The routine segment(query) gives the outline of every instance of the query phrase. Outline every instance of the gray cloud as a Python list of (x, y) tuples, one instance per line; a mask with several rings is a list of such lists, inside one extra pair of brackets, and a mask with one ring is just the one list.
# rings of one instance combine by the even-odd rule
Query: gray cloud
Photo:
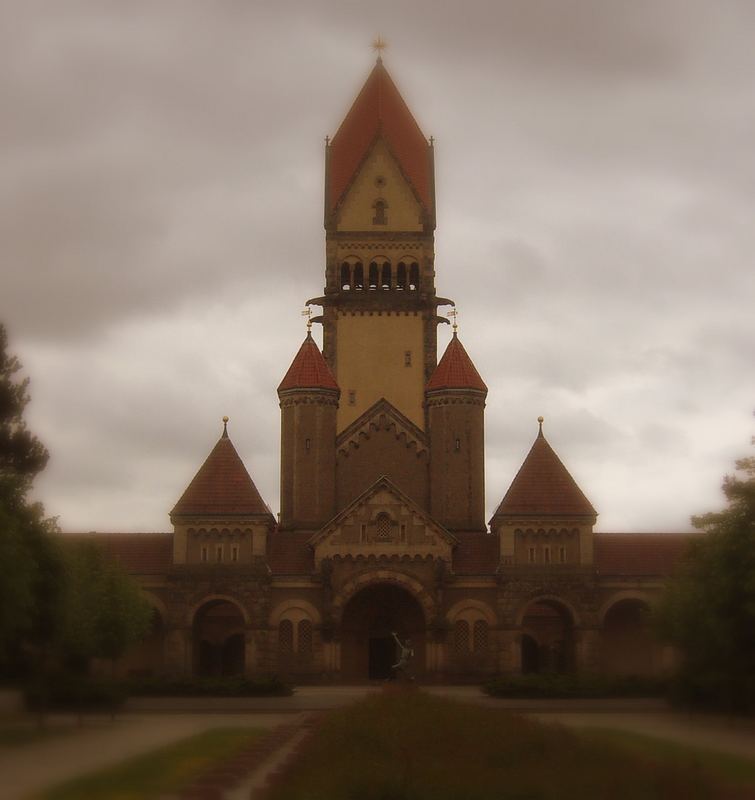
[(53, 452), (37, 492), (68, 528), (165, 529), (170, 508), (211, 447), (223, 412), (232, 417), (232, 435), (264, 497), (277, 509), (277, 385), (302, 337), (299, 304), (323, 288), (322, 138), (335, 129), (371, 66), (366, 44), (379, 31), (391, 42), (385, 60), (426, 133), (437, 136), (437, 289), (460, 304), (463, 341), (490, 387), (487, 416), (488, 506), (497, 504), (536, 434), (535, 416), (545, 414), (547, 435), (597, 508), (603, 528), (685, 528), (688, 514), (720, 503), (718, 483), (751, 434), (755, 230), (751, 222), (755, 176), (752, 31), (755, 9), (747, 2), (476, 2), (462, 6), (392, 0), (362, 8), (350, 3), (165, 2), (9, 2), (1, 9), (0, 240), (3, 244), (0, 313), (33, 380), (30, 422)]

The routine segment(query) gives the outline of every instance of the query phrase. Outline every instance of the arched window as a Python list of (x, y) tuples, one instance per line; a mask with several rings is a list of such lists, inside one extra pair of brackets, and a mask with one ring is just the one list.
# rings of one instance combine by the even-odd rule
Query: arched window
[(354, 267), (354, 272), (353, 283), (354, 289), (359, 290), (363, 290), (364, 286), (363, 267), (362, 263), (357, 263)]
[(313, 651), (313, 629), (312, 622), (308, 619), (301, 619), (298, 624), (298, 655), (301, 661), (307, 662), (311, 660)]
[(278, 628), (278, 653), (281, 658), (288, 658), (293, 654), (294, 646), (293, 636), (294, 632), (292, 620), (285, 619), (280, 621)]
[(349, 290), (351, 287), (351, 269), (350, 265), (346, 262), (344, 262), (341, 267), (341, 290)]
[(371, 262), (369, 266), (369, 278), (368, 285), (370, 290), (374, 290), (378, 288), (379, 279), (378, 274), (378, 266), (376, 262)]
[(410, 265), (409, 278), (409, 286), (410, 290), (419, 290), (419, 267), (418, 263), (414, 262)]
[(390, 516), (386, 513), (380, 513), (377, 517), (376, 522), (377, 538), (383, 540), (390, 539), (392, 523)]
[(387, 218), (386, 213), (387, 205), (383, 199), (379, 199), (374, 203), (375, 215), (373, 218), (373, 224), (378, 225), (387, 225)]
[(391, 288), (391, 267), (389, 262), (384, 262), (382, 266), (381, 285), (381, 289), (387, 290)]
[(458, 655), (464, 655), (468, 653), (470, 648), (470, 634), (469, 623), (465, 620), (458, 620), (454, 623), (453, 634), (453, 642), (454, 652)]
[(473, 649), (475, 653), (482, 653), (488, 651), (489, 637), (489, 627), (487, 621), (479, 619), (474, 622), (473, 631)]
[(406, 290), (407, 278), (407, 273), (406, 266), (404, 262), (399, 262), (397, 269), (397, 274), (396, 285), (397, 289), (402, 290)]

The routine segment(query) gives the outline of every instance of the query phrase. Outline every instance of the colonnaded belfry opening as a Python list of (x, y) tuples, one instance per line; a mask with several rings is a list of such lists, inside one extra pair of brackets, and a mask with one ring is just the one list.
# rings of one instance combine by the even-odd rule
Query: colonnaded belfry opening
[[(227, 417), (216, 443), (170, 513), (171, 533), (98, 535), (96, 539), (138, 578), (156, 609), (150, 639), (120, 662), (121, 673), (215, 676), (276, 674), (297, 682), (385, 680), (396, 658), (396, 640), (411, 642), (416, 679), (423, 681), (476, 681), (492, 673), (599, 671), (656, 674), (668, 666), (669, 654), (652, 641), (646, 617), (686, 543), (687, 536), (594, 532), (598, 514), (546, 439), (542, 417), (532, 425), (533, 443), (509, 486), (489, 487), (500, 500), (490, 520), (485, 521), (485, 404), (505, 402), (505, 397), (491, 397), (455, 325), (455, 302), (435, 291), (444, 274), (435, 264), (435, 145), (421, 130), (380, 57), (323, 152), (325, 253), (323, 272), (302, 266), (300, 280), (313, 288), (307, 304), (307, 332), (277, 388), (281, 427), (280, 510), (275, 516), (264, 501), (230, 437)], [(274, 423), (273, 386), (270, 419), (233, 419), (232, 429), (254, 471), (262, 468), (254, 450), (255, 430)]]

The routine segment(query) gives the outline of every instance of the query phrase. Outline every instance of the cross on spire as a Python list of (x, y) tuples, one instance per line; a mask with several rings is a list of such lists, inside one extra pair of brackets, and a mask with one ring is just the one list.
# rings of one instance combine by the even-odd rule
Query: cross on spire
[(373, 50), (377, 52), (377, 60), (380, 64), (382, 61), (382, 51), (387, 48), (387, 44), (380, 34), (372, 41), (372, 46)]

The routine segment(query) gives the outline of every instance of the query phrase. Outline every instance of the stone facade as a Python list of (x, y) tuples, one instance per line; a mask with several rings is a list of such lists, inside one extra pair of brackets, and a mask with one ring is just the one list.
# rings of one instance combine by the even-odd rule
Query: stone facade
[(281, 674), (299, 681), (361, 681), (387, 678), (396, 653), (392, 633), (411, 640), (415, 653), (412, 669), (422, 681), (473, 680), (495, 672), (594, 670), (646, 674), (663, 670), (670, 657), (648, 637), (644, 616), (686, 543), (682, 535), (594, 534), (595, 511), (539, 430), (531, 451), (487, 527), (484, 517), (484, 413), (487, 389), (456, 333), (441, 360), (437, 359), (437, 326), (449, 322), (437, 309), (454, 303), (435, 294), (433, 146), (424, 137), (380, 60), (326, 150), (325, 293), (307, 303), (322, 306), (323, 351), (309, 333), (278, 389), (281, 412), (281, 509), (277, 520), (265, 504), (235, 450), (226, 430), (171, 513), (173, 533), (102, 536), (100, 540), (138, 577), (155, 608), (154, 634), (120, 664), (123, 672), (184, 674)]

